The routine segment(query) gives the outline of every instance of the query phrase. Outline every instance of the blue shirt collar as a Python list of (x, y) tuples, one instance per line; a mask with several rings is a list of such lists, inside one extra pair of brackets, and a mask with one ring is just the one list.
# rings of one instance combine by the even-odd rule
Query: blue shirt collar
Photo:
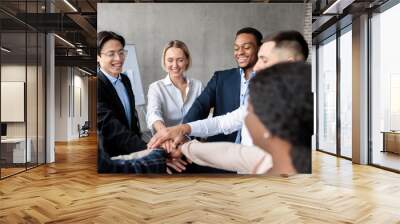
[[(244, 79), (245, 75), (244, 69), (243, 68), (239, 68), (240, 74), (243, 79)], [(255, 71), (252, 71), (250, 75), (250, 79), (251, 79), (256, 75)]]
[(119, 73), (118, 77), (115, 77), (111, 75), (106, 72), (101, 68), (100, 69), (114, 86), (117, 82), (117, 81), (122, 79), (121, 75)]

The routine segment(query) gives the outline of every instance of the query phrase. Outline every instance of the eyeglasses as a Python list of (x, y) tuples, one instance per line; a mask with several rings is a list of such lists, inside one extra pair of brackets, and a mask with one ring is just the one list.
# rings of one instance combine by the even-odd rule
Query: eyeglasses
[(117, 55), (122, 58), (125, 58), (127, 56), (128, 52), (128, 51), (124, 49), (117, 52), (113, 51), (111, 51), (104, 53), (100, 53), (102, 54), (109, 58), (113, 59)]

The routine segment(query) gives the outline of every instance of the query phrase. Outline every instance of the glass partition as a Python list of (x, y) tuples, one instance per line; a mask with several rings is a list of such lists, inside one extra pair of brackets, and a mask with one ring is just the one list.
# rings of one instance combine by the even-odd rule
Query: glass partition
[[(0, 147), (0, 178), (4, 178), (36, 166), (45, 163), (45, 69), (45, 62), (46, 58), (45, 45), (46, 44), (45, 35), (34, 28), (17, 19), (10, 14), (5, 14), (0, 11), (0, 44), (1, 48), (0, 67), (1, 97), (0, 101), (1, 121), (1, 131), (2, 135)], [(16, 9), (19, 16), (23, 16), (25, 12), (32, 13), (38, 13), (44, 10), (38, 5), (43, 5), (44, 1), (19, 1), (18, 3), (14, 2), (1, 2), (0, 6), (18, 6)]]
[(336, 36), (333, 36), (319, 46), (318, 49), (318, 111), (318, 149), (327, 152), (336, 154), (336, 91)]
[(1, 50), (1, 107), (1, 123), (6, 126), (6, 133), (2, 133), (1, 148), (1, 170), (2, 178), (22, 171), (26, 169), (26, 162), (30, 162), (31, 152), (29, 147), (31, 142), (27, 142), (26, 135), (26, 93), (27, 85), (26, 81), (27, 69), (26, 32), (17, 32), (13, 33), (1, 33), (1, 45), (3, 50)]

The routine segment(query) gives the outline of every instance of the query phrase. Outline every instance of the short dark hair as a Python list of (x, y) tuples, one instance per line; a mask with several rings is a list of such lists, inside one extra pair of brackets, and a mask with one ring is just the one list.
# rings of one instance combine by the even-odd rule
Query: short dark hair
[(261, 46), (262, 42), (262, 40), (263, 36), (262, 36), (261, 32), (254, 28), (250, 27), (247, 27), (243, 28), (238, 31), (237, 30), (236, 37), (239, 35), (244, 33), (253, 35), (254, 36), (256, 40), (257, 46)]
[(268, 36), (262, 41), (263, 43), (271, 41), (275, 42), (276, 46), (274, 47), (279, 48), (289, 48), (294, 51), (294, 52), (302, 55), (305, 61), (307, 60), (309, 53), (309, 49), (308, 44), (303, 36), (300, 32), (293, 30), (290, 30), (286, 31), (282, 31)]
[(97, 34), (97, 54), (100, 55), (102, 49), (105, 43), (110, 40), (115, 40), (119, 41), (122, 45), (124, 48), (125, 46), (125, 40), (122, 36), (111, 31), (102, 31)]
[(277, 136), (289, 142), (292, 146), (290, 152), (292, 163), (298, 173), (311, 173), (311, 137), (313, 133), (313, 97), (311, 91), (311, 65), (303, 62), (288, 62), (275, 65), (263, 70), (260, 70), (250, 83), (250, 102), (253, 106), (254, 113), (258, 116), (261, 121), (270, 132), (272, 136)]

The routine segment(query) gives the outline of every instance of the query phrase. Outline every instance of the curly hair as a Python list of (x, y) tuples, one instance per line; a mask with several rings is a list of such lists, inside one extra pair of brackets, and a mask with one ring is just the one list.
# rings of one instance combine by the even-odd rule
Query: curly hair
[(250, 102), (253, 106), (254, 112), (271, 133), (271, 135), (279, 137), (289, 142), (292, 146), (290, 153), (293, 164), (298, 173), (311, 173), (311, 136), (313, 133), (313, 97), (311, 91), (311, 66), (303, 62), (296, 62), (292, 63), (280, 63), (264, 70), (259, 71), (255, 77), (250, 81)]
[(238, 31), (237, 30), (236, 37), (240, 35), (241, 34), (245, 33), (246, 34), (250, 34), (254, 36), (258, 47), (260, 47), (262, 43), (263, 36), (262, 36), (261, 32), (254, 28), (250, 27), (247, 27), (243, 28)]

